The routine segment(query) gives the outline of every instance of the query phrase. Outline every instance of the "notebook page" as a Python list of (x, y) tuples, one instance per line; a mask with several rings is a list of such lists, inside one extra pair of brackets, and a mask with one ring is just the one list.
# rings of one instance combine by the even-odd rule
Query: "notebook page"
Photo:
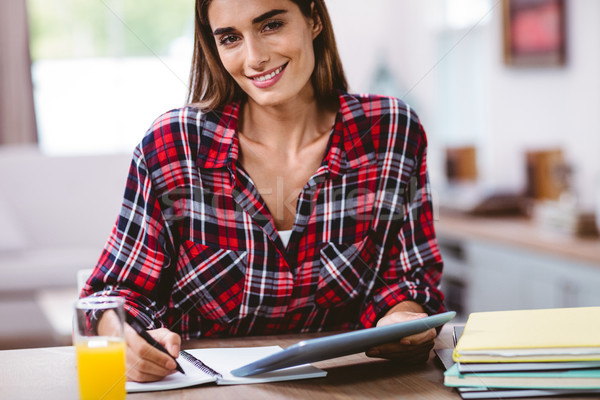
[(193, 386), (215, 381), (214, 377), (207, 374), (182, 357), (178, 357), (177, 360), (185, 372), (185, 375), (179, 372), (169, 375), (161, 380), (156, 382), (141, 383), (126, 381), (126, 390), (128, 393), (152, 391), (168, 390)]
[(280, 351), (283, 349), (278, 346), (265, 346), (263, 347), (225, 348), (215, 348), (186, 350), (191, 354), (216, 371), (222, 374), (223, 378), (218, 380), (217, 384), (223, 385), (236, 384), (245, 384), (271, 382), (287, 380), (306, 379), (326, 376), (327, 372), (307, 364), (283, 369), (269, 372), (248, 377), (236, 377), (231, 375), (230, 371)]

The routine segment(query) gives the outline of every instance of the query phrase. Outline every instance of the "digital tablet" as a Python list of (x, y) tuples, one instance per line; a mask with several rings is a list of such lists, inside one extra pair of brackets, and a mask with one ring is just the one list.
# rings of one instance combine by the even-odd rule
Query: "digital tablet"
[(440, 326), (455, 318), (456, 313), (452, 311), (423, 318), (380, 327), (365, 329), (318, 338), (301, 341), (281, 351), (231, 371), (232, 375), (240, 377), (253, 375), (289, 367), (348, 355), (363, 352), (374, 346), (390, 342)]

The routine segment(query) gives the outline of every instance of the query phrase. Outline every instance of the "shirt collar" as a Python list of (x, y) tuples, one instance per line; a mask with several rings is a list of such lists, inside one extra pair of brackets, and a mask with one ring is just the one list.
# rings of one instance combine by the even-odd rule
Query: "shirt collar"
[(361, 103), (357, 98), (349, 94), (343, 92), (339, 92), (339, 101), (340, 105), (333, 134), (333, 142), (328, 154), (329, 170), (332, 176), (342, 175), (350, 169), (355, 169), (368, 164), (374, 163), (376, 160), (372, 139), (372, 126), (365, 113)]
[(234, 164), (237, 160), (239, 152), (238, 140), (236, 134), (240, 104), (239, 102), (234, 102), (224, 106), (221, 111), (210, 111), (204, 114), (204, 122), (199, 121), (201, 128), (200, 147), (197, 161), (199, 168), (212, 169), (217, 169)]
[[(343, 175), (348, 169), (355, 169), (366, 164), (374, 163), (376, 159), (372, 140), (371, 123), (367, 118), (360, 102), (355, 96), (339, 91), (339, 108), (327, 156), (325, 161), (332, 176)], [(206, 120), (203, 128), (200, 153), (198, 157), (198, 167), (211, 169), (235, 165), (239, 154), (239, 143), (236, 133), (240, 106), (240, 102), (233, 102), (223, 107), (222, 112), (210, 112), (205, 115)]]

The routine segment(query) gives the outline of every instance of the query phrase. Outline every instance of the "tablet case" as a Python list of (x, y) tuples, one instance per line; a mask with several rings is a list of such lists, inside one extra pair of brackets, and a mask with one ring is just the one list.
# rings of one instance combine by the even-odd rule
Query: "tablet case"
[(318, 338), (301, 341), (279, 352), (231, 371), (232, 375), (240, 377), (258, 374), (274, 370), (348, 355), (363, 352), (374, 346), (386, 343), (440, 326), (452, 320), (457, 314), (453, 311), (443, 313), (423, 318), (380, 327), (365, 329)]

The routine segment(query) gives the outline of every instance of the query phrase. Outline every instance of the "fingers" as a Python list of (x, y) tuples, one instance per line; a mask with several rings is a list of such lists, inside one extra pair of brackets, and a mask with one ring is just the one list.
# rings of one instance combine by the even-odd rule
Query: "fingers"
[(426, 331), (413, 335), (403, 338), (399, 341), (405, 345), (417, 345), (431, 341), (433, 341), (437, 336), (437, 331), (433, 328)]
[(387, 354), (394, 354), (409, 353), (421, 351), (426, 348), (432, 346), (434, 342), (432, 340), (417, 344), (413, 344), (407, 345), (402, 343), (402, 341), (398, 342), (392, 342), (377, 346), (372, 348), (367, 351), (368, 356), (378, 357), (382, 357)]
[[(159, 380), (170, 373), (170, 368), (168, 368), (166, 359), (170, 359), (167, 355), (155, 349), (151, 346), (142, 338), (127, 324), (125, 324), (125, 338), (127, 346), (126, 355), (126, 374), (128, 380), (143, 382)], [(104, 313), (98, 324), (98, 332), (102, 335), (118, 335), (121, 322), (115, 313), (108, 312)], [(155, 352), (161, 353), (158, 356)]]
[[(366, 353), (367, 356), (398, 360), (405, 364), (414, 364), (426, 362), (429, 358), (430, 352), (434, 345), (434, 340), (437, 334), (434, 328), (409, 336), (403, 338), (398, 341), (388, 343), (369, 349)], [(383, 326), (401, 322), (423, 318), (428, 315), (424, 313), (418, 313), (407, 311), (397, 311), (386, 315), (378, 321), (377, 326)]]
[(178, 358), (181, 346), (181, 337), (177, 334), (169, 330), (164, 328), (148, 331), (149, 334), (160, 343), (161, 343), (173, 358)]
[(375, 356), (382, 357), (387, 355), (402, 354), (411, 354), (421, 352), (426, 350), (430, 350), (434, 344), (433, 340), (426, 342), (415, 345), (404, 345), (398, 342), (394, 342), (374, 347), (368, 350), (367, 355), (371, 356)]
[(377, 326), (383, 326), (401, 322), (423, 318), (429, 316), (425, 313), (418, 313), (407, 311), (400, 311), (394, 312), (386, 315), (377, 322)]
[(400, 361), (404, 364), (414, 364), (426, 362), (429, 358), (430, 353), (434, 346), (433, 340), (416, 345), (411, 345), (407, 346), (399, 343), (391, 343), (375, 347), (367, 351), (366, 355), (370, 357), (377, 357)]
[[(175, 361), (168, 355), (153, 347), (137, 334), (132, 328), (127, 325), (125, 331), (127, 346), (126, 359), (127, 379), (132, 381), (143, 382), (157, 381), (174, 372), (176, 367)], [(169, 352), (180, 346), (180, 337), (174, 333), (163, 328), (161, 329), (148, 331), (154, 338), (166, 347)], [(163, 338), (168, 337), (168, 345)], [(174, 334), (177, 338), (172, 337)]]
[[(437, 335), (437, 331), (433, 328), (419, 333), (405, 337), (396, 342), (392, 342), (371, 348), (366, 352), (367, 356), (394, 359), (401, 359), (405, 362), (409, 363), (426, 361), (429, 357), (430, 350), (433, 348), (434, 340)], [(427, 317), (427, 313), (400, 310), (388, 313), (378, 321), (377, 326), (383, 326)]]

